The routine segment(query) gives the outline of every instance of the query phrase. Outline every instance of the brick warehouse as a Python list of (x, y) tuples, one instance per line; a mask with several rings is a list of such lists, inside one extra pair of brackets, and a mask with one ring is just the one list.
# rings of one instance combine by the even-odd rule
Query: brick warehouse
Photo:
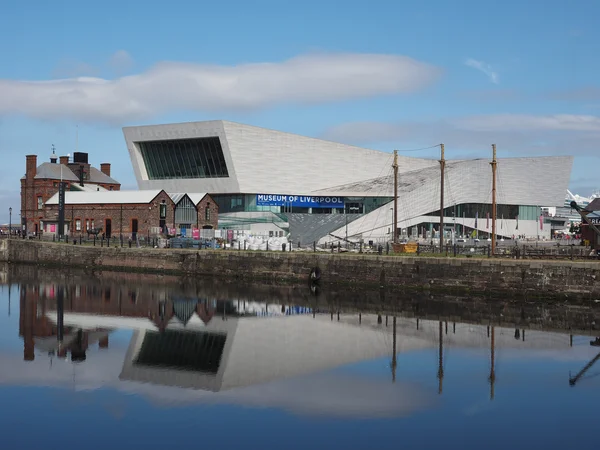
[[(66, 192), (65, 197), (65, 232), (71, 236), (83, 236), (94, 231), (107, 237), (121, 236), (135, 240), (139, 237), (162, 234), (177, 235), (192, 235), (192, 229), (216, 229), (218, 224), (218, 206), (208, 194), (169, 194), (162, 190), (147, 190), (143, 191)], [(45, 203), (42, 229), (44, 233), (52, 235), (58, 234), (58, 194), (55, 195)]]
[(72, 160), (67, 156), (58, 157), (53, 151), (49, 161), (37, 166), (37, 155), (26, 155), (26, 174), (21, 179), (21, 229), (27, 233), (36, 234), (42, 230), (39, 222), (43, 220), (45, 203), (58, 192), (60, 180), (65, 182), (67, 191), (115, 191), (120, 190), (120, 183), (111, 177), (111, 163), (102, 163), (99, 170), (88, 163), (88, 153), (75, 152)]
[(72, 162), (68, 156), (59, 157), (53, 152), (49, 161), (37, 166), (37, 155), (26, 155), (26, 174), (21, 180), (21, 228), (29, 234), (50, 236), (58, 234), (58, 191), (61, 180), (66, 184), (65, 205), (65, 233), (74, 236), (84, 236), (91, 232), (103, 233), (107, 236), (121, 236), (134, 239), (138, 236), (165, 234), (175, 235), (184, 234), (192, 236), (192, 229), (216, 229), (218, 224), (218, 206), (208, 194), (168, 194), (161, 190), (139, 191), (120, 191), (121, 184), (110, 176), (111, 164), (102, 162), (99, 170), (89, 164), (87, 153), (75, 152)]

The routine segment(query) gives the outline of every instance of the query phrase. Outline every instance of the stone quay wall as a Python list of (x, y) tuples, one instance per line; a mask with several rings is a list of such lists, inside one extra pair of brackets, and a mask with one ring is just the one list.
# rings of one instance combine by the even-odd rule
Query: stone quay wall
[(318, 267), (320, 274), (320, 283), (360, 288), (372, 288), (411, 289), (479, 294), (486, 293), (510, 297), (574, 297), (600, 300), (600, 261), (528, 260), (477, 258), (390, 256), (296, 252), (291, 253), (212, 250), (189, 250), (84, 246), (13, 239), (0, 242), (0, 261), (47, 266), (76, 267), (92, 272), (107, 271), (140, 272), (188, 277), (203, 276), (221, 277), (230, 280), (262, 280), (270, 282), (309, 282), (311, 271)]

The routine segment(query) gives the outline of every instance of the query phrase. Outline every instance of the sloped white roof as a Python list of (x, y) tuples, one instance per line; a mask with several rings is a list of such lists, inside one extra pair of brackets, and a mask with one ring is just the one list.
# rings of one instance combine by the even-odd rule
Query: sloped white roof
[(170, 193), (168, 194), (174, 203), (177, 204), (183, 197), (187, 195), (195, 205), (199, 205), (197, 204), (208, 194), (206, 193)]
[(187, 194), (195, 205), (198, 205), (204, 198), (207, 194), (208, 193), (189, 193)]
[[(70, 191), (65, 193), (65, 204), (145, 204), (149, 203), (160, 194), (161, 190), (155, 190), (116, 191), (77, 192)], [(58, 204), (58, 192), (45, 203), (48, 205), (54, 205)]]
[[(573, 156), (554, 156), (550, 157), (516, 158), (499, 159), (497, 169), (497, 203), (505, 205), (558, 206), (564, 203), (564, 194), (569, 182), (573, 161)], [(431, 212), (439, 211), (440, 201), (440, 166), (401, 174), (398, 178), (398, 228), (404, 228), (428, 221), (439, 224), (439, 216), (425, 216)], [(492, 176), (489, 160), (483, 159), (460, 161), (450, 161), (446, 163), (445, 177), (444, 204), (446, 208), (455, 205), (474, 203), (491, 204)], [(354, 239), (364, 239), (379, 238), (391, 229), (393, 219), (391, 202), (330, 233), (336, 236), (345, 236), (346, 232)], [(330, 195), (353, 196), (394, 197), (393, 177), (389, 176), (370, 180), (365, 182), (338, 186), (325, 192)], [(515, 234), (536, 234), (535, 220), (525, 228), (522, 219), (519, 233), (517, 220), (512, 220), (496, 231), (505, 237)], [(446, 217), (445, 224), (458, 223), (471, 228), (475, 226), (475, 218)], [(490, 231), (486, 220), (479, 220), (477, 228), (482, 231)], [(319, 243), (327, 242), (334, 239), (326, 235)]]

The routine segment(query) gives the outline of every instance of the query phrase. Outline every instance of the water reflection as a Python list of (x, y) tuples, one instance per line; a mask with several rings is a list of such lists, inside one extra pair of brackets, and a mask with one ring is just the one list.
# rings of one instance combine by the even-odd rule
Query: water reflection
[[(38, 271), (20, 276), (13, 273), (9, 279), (15, 284), (0, 287), (0, 305), (6, 305), (6, 314), (0, 314), (0, 386), (61, 388), (63, 392), (114, 392), (126, 395), (120, 401), (130, 404), (133, 398), (143, 398), (152, 405), (201, 408), (209, 405), (285, 411), (300, 417), (359, 419), (392, 418), (431, 421), (441, 427), (465, 417), (500, 414), (522, 418), (524, 424), (532, 417), (546, 417), (570, 409), (572, 413), (600, 400), (594, 389), (600, 386), (597, 309), (546, 304), (501, 303), (452, 297), (436, 298), (418, 293), (396, 298), (390, 293), (333, 292), (323, 288), (316, 297), (310, 287), (235, 286), (200, 282), (173, 284), (151, 278), (118, 279), (126, 275), (64, 275)], [(532, 405), (520, 406), (528, 398)], [(146, 410), (136, 413), (145, 418)]]
[[(447, 348), (488, 349), (490, 399), (494, 399), (497, 373), (496, 362), (498, 350), (557, 352), (573, 351), (573, 335), (568, 329), (550, 332), (406, 317), (373, 313), (346, 313), (338, 310), (243, 300), (220, 301), (154, 290), (141, 296), (137, 290), (122, 286), (66, 285), (51, 283), (24, 283), (18, 286), (20, 301), (19, 334), (23, 342), (23, 361), (32, 362), (38, 358), (67, 359), (74, 363), (89, 362), (87, 351), (94, 346), (106, 351), (109, 347), (109, 336), (118, 330), (132, 330), (119, 375), (120, 380), (217, 392), (263, 384), (323, 372), (346, 365), (384, 357), (389, 357), (390, 380), (395, 383), (402, 354), (434, 347), (437, 357), (435, 370), (438, 394), (443, 394)], [(585, 366), (568, 379), (574, 386), (593, 366), (600, 357), (594, 353)], [(7, 289), (9, 316), (14, 286)], [(576, 346), (579, 356), (591, 354)], [(600, 341), (596, 338), (589, 343), (592, 350)]]

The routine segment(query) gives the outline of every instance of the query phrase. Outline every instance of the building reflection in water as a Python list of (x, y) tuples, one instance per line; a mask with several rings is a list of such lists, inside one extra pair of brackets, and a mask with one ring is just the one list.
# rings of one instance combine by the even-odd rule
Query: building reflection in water
[[(451, 322), (451, 334), (448, 320), (431, 320), (391, 315), (391, 321), (378, 312), (342, 313), (339, 308), (329, 306), (325, 309), (237, 300), (227, 301), (178, 295), (158, 290), (141, 295), (138, 290), (119, 286), (64, 286), (53, 284), (22, 284), (19, 289), (20, 299), (19, 335), (23, 338), (24, 361), (33, 361), (42, 354), (78, 362), (86, 361), (88, 348), (96, 345), (101, 349), (109, 348), (109, 335), (120, 328), (133, 330), (120, 375), (121, 380), (218, 392), (321, 372), (351, 363), (389, 356), (392, 383), (396, 381), (402, 354), (412, 350), (435, 349), (437, 356), (437, 394), (443, 394), (446, 354), (448, 347), (485, 348), (489, 351), (489, 396), (492, 401), (495, 397), (497, 353), (499, 349), (568, 349), (573, 347), (573, 336), (566, 333), (529, 330), (526, 340), (525, 329)], [(600, 358), (600, 354), (569, 380), (574, 386)], [(597, 339), (591, 345), (600, 345)]]

